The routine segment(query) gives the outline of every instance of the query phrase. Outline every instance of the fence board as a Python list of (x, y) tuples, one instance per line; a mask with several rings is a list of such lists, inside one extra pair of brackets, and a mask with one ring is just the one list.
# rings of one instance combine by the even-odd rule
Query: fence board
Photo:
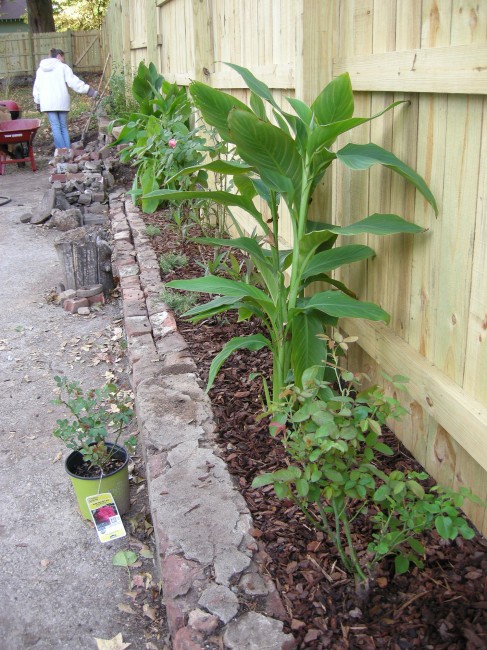
[(0, 43), (0, 79), (21, 76), (34, 75), (41, 59), (49, 56), (51, 48), (55, 47), (64, 50), (66, 57), (66, 63), (77, 73), (101, 71), (102, 66), (101, 43), (101, 36), (98, 30), (83, 31), (77, 32), (69, 30), (65, 32), (42, 33), (30, 35), (26, 33), (3, 34)]

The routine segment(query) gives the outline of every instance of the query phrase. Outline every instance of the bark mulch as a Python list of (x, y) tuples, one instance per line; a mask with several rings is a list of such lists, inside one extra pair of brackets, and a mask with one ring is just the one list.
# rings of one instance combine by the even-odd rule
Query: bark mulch
[[(384, 561), (366, 599), (357, 597), (353, 580), (342, 569), (336, 551), (331, 543), (309, 525), (292, 502), (277, 500), (271, 487), (253, 491), (250, 484), (256, 475), (285, 465), (284, 453), (279, 443), (269, 436), (266, 421), (255, 418), (261, 411), (262, 384), (259, 378), (249, 379), (252, 373), (269, 373), (270, 357), (260, 352), (241, 351), (233, 355), (220, 372), (210, 395), (212, 401), (221, 453), (247, 502), (255, 524), (254, 534), (267, 558), (267, 570), (277, 585), (288, 614), (287, 626), (297, 639), (299, 649), (366, 649), (385, 648), (395, 650), (423, 649), (451, 650), (487, 648), (487, 541), (480, 536), (470, 541), (460, 539), (447, 544), (434, 532), (425, 536), (423, 542), (428, 550), (424, 570), (413, 569), (408, 575), (394, 576), (392, 561)], [(223, 344), (233, 336), (251, 332), (258, 326), (253, 323), (236, 323), (234, 318), (224, 315), (193, 326), (179, 318), (178, 327), (188, 343), (202, 379), (206, 380), (210, 363)], [(182, 239), (163, 211), (144, 216), (145, 223), (161, 227), (161, 235), (151, 238), (157, 255), (169, 252), (183, 252), (189, 257), (189, 264), (183, 268), (164, 274), (163, 281), (202, 275), (201, 256), (213, 260), (213, 249), (206, 249)], [(386, 459), (383, 468), (422, 471), (419, 465), (391, 432), (384, 431), (385, 442), (395, 450), (394, 456)], [(354, 531), (358, 546), (367, 547), (366, 526)]]

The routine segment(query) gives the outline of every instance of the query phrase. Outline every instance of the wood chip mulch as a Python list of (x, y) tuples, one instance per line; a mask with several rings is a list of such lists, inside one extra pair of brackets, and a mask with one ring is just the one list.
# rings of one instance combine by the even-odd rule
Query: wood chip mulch
[[(260, 352), (240, 351), (232, 356), (220, 373), (210, 395), (213, 406), (221, 453), (247, 502), (255, 524), (254, 535), (267, 555), (267, 570), (277, 585), (288, 614), (287, 631), (292, 631), (302, 649), (392, 649), (478, 650), (487, 648), (487, 541), (479, 535), (472, 541), (459, 540), (447, 544), (434, 532), (425, 536), (423, 542), (428, 549), (424, 570), (415, 569), (406, 575), (395, 576), (392, 562), (385, 560), (366, 599), (357, 596), (353, 579), (343, 571), (335, 549), (323, 535), (310, 527), (292, 501), (278, 501), (270, 487), (254, 491), (250, 486), (256, 475), (285, 465), (284, 453), (279, 443), (269, 436), (266, 421), (255, 418), (261, 410), (262, 383), (259, 378), (249, 379), (251, 373), (269, 373), (270, 357)], [(178, 318), (178, 327), (188, 343), (202, 379), (206, 381), (209, 365), (223, 344), (233, 336), (256, 331), (256, 323), (236, 323), (235, 318), (224, 315), (194, 326)], [(202, 276), (202, 268), (196, 264), (202, 254), (208, 259), (213, 259), (213, 249), (203, 249), (181, 238), (161, 210), (153, 215), (142, 215), (146, 223), (160, 226), (162, 234), (151, 239), (156, 253), (183, 252), (191, 259), (188, 266), (165, 275), (162, 280)], [(395, 449), (394, 457), (385, 459), (384, 468), (417, 471), (422, 469), (391, 432), (384, 431), (385, 442)], [(353, 531), (358, 547), (366, 548), (368, 542), (365, 521)]]

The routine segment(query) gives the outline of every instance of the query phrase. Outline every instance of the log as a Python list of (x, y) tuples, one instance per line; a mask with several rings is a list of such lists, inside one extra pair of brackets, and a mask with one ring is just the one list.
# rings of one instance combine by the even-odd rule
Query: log
[(55, 241), (55, 246), (63, 272), (65, 289), (78, 289), (85, 288), (98, 284), (102, 284), (104, 294), (107, 295), (114, 287), (111, 260), (112, 248), (109, 241), (110, 236), (107, 230), (98, 226), (76, 228), (65, 233)]

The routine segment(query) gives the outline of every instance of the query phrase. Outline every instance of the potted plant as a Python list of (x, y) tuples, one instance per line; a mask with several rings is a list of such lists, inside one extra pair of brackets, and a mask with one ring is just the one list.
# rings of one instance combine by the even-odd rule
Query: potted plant
[[(59, 393), (54, 403), (66, 407), (74, 419), (58, 419), (53, 434), (64, 442), (72, 451), (65, 461), (65, 468), (73, 484), (80, 511), (84, 518), (92, 519), (86, 503), (86, 497), (101, 493), (110, 492), (113, 496), (120, 514), (124, 514), (130, 508), (128, 471), (129, 455), (128, 450), (133, 449), (136, 440), (134, 435), (124, 442), (125, 447), (118, 444), (120, 438), (134, 414), (130, 398), (113, 383), (107, 383), (101, 388), (84, 391), (77, 381), (70, 382), (67, 378), (56, 376), (55, 378)], [(107, 440), (112, 436), (113, 442)]]

